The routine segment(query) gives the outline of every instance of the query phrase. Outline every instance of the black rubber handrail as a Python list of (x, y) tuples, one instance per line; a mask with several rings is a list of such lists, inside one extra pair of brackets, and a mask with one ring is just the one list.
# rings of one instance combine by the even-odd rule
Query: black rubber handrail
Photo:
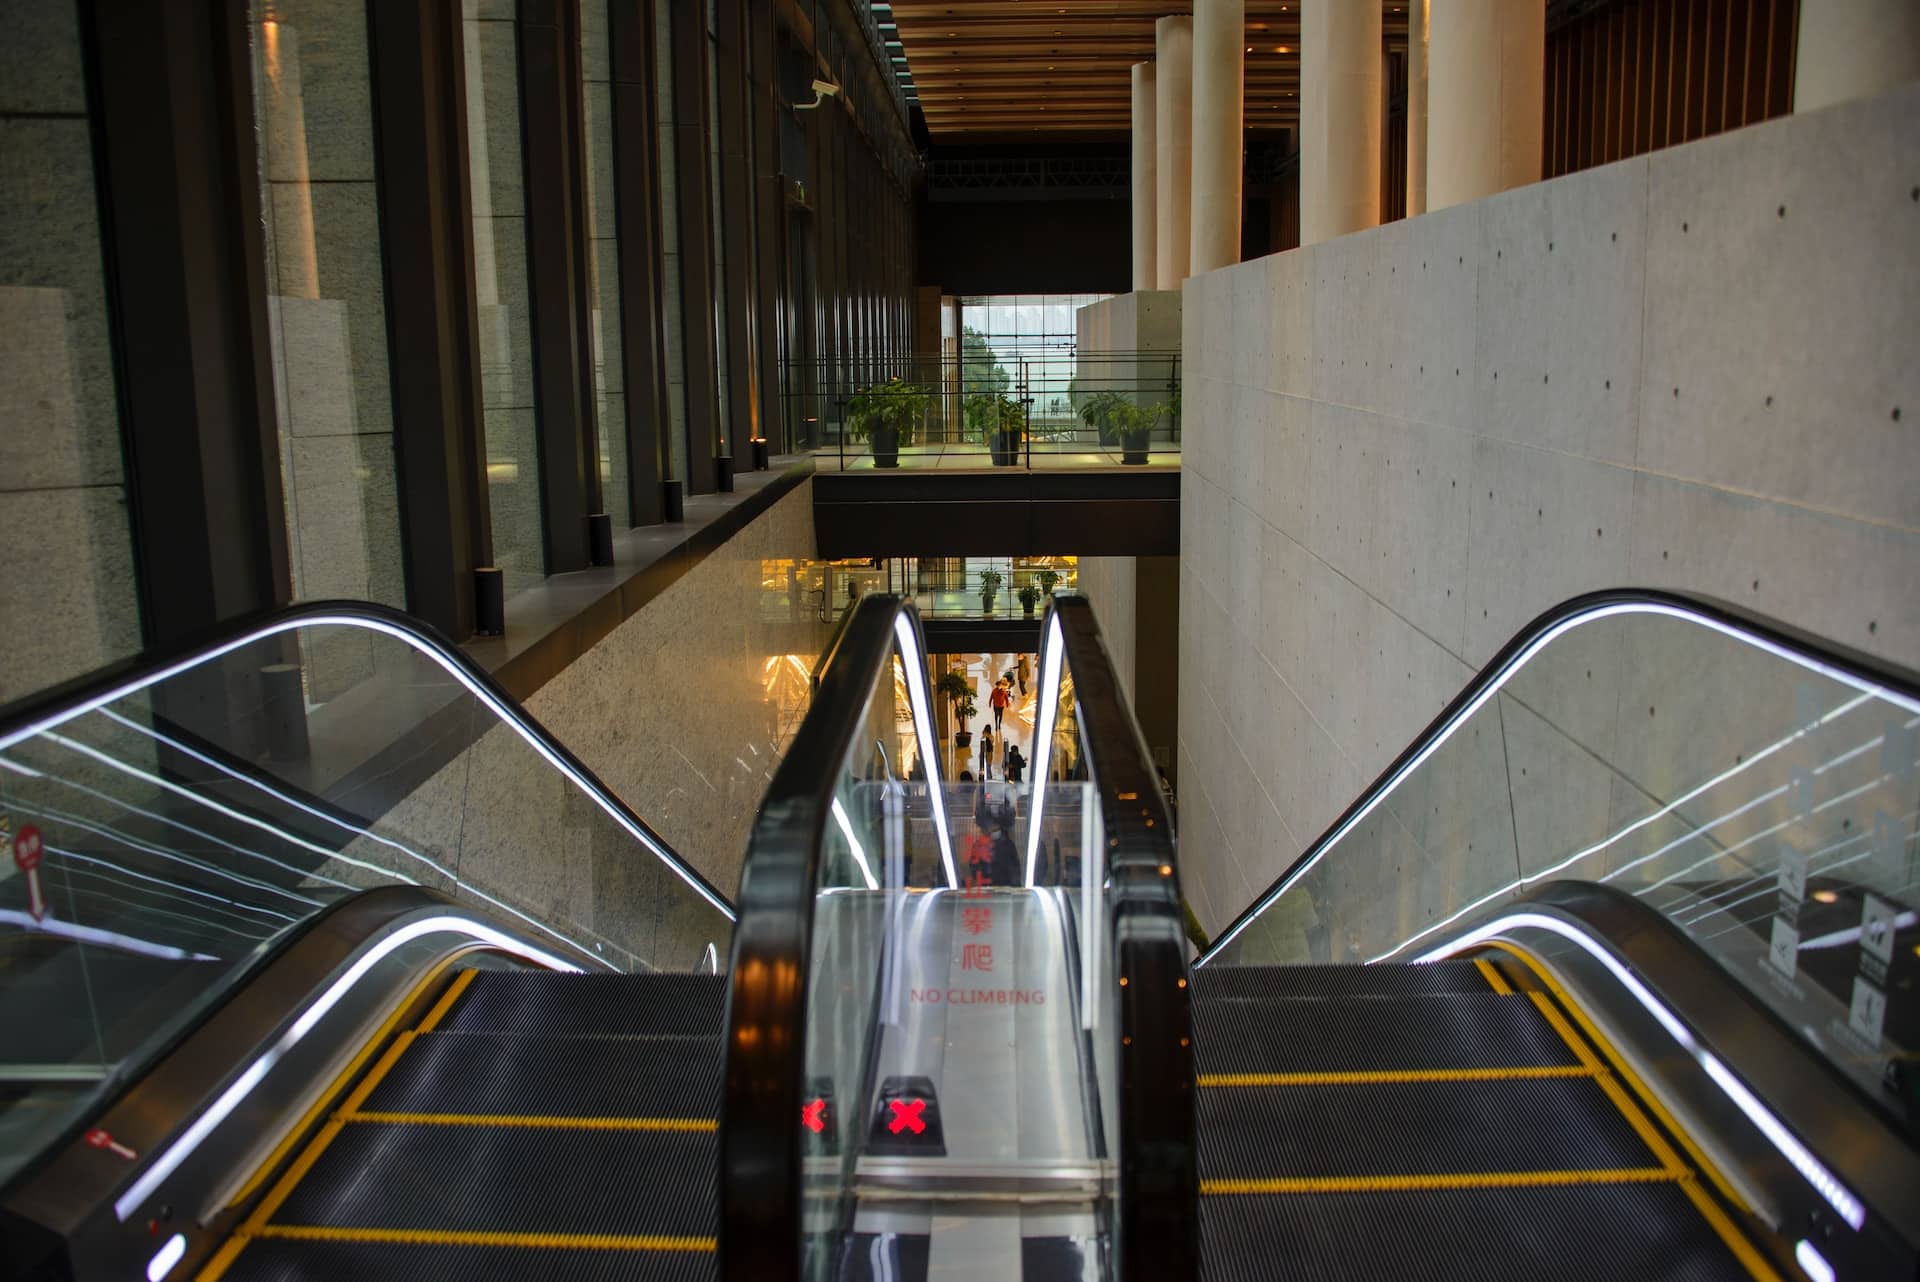
[[(750, 834), (733, 941), (726, 1058), (719, 1139), (719, 1276), (729, 1282), (798, 1282), (804, 1233), (801, 1110), (808, 1020), (807, 983), (812, 956), (815, 903), (825, 827), (851, 745), (865, 732), (868, 698), (887, 673), (896, 645), (896, 620), (904, 615), (918, 636), (919, 620), (913, 604), (895, 595), (872, 594), (854, 604), (821, 677), (811, 706), (774, 775)], [(938, 759), (925, 763), (930, 779), (938, 780)], [(926, 661), (922, 635), (919, 662)]]
[[(655, 854), (733, 916), (731, 901), (604, 784), (593, 771), (524, 709), (489, 672), (430, 624), (394, 608), (372, 602), (335, 600), (299, 603), (230, 620), (172, 645), (150, 650), (0, 708), (0, 741), (88, 704), (102, 704), (173, 669), (187, 667), (246, 636), (324, 620), (359, 620), (395, 628), (461, 671), (463, 676), (495, 698), (524, 732), (577, 774), (589, 792), (645, 835)], [(227, 765), (255, 781), (286, 789), (290, 782), (230, 753)]]
[[(1171, 818), (1151, 758), (1086, 597), (1054, 596), (1041, 635), (1046, 646), (1055, 620), (1084, 736), (1082, 748), (1096, 792), (1105, 841), (1107, 927), (1110, 946), (1105, 984), (1118, 984), (1119, 1029), (1100, 1030), (1118, 1059), (1118, 1100), (1102, 1100), (1102, 1107), (1119, 1110), (1117, 1239), (1122, 1278), (1191, 1278), (1198, 1273), (1198, 1192), (1195, 1103), (1184, 920)], [(1083, 1000), (1096, 1004), (1100, 994), (1087, 993)]]
[(1376, 779), (1215, 938), (1213, 944), (1194, 964), (1204, 966), (1251, 921), (1266, 910), (1290, 881), (1347, 828), (1351, 819), (1373, 804), (1376, 797), (1393, 787), (1408, 764), (1467, 711), (1490, 686), (1505, 679), (1508, 670), (1525, 651), (1548, 632), (1582, 616), (1623, 605), (1665, 606), (1706, 624), (1736, 630), (1764, 643), (1787, 649), (1858, 680), (1878, 685), (1908, 698), (1920, 700), (1920, 675), (1749, 611), (1702, 596), (1658, 589), (1618, 588), (1579, 595), (1546, 610), (1510, 639)]

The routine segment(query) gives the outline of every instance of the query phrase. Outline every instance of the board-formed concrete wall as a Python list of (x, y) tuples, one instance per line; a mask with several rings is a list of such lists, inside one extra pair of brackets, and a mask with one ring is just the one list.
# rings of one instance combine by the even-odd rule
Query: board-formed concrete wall
[(1181, 847), (1185, 890), (1209, 928), (1221, 928), (1317, 836), (1511, 634), (1541, 610), (1582, 591), (1621, 584), (1681, 588), (1713, 595), (1908, 666), (1920, 666), (1920, 137), (1920, 84), (1868, 100), (1772, 122), (1194, 278), (1183, 289), (1185, 406), (1180, 592)]

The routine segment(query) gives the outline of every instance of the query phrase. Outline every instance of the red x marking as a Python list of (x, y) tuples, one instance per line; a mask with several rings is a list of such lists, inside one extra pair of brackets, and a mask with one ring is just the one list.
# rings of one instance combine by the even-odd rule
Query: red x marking
[(816, 1134), (822, 1134), (825, 1128), (823, 1117), (826, 1104), (825, 1099), (815, 1099), (803, 1107), (802, 1112), (803, 1124)]
[(889, 1124), (890, 1131), (895, 1135), (909, 1129), (917, 1135), (925, 1130), (925, 1123), (920, 1119), (926, 1103), (924, 1099), (915, 1098), (904, 1100), (897, 1099), (888, 1101), (893, 1116)]

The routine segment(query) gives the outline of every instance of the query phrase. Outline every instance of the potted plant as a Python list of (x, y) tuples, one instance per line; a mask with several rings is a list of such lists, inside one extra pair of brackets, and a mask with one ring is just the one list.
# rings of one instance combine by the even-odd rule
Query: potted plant
[(1002, 574), (996, 570), (989, 568), (981, 572), (981, 597), (984, 614), (991, 615), (998, 588), (1004, 580)]
[(1030, 582), (1019, 590), (1018, 596), (1023, 608), (1024, 615), (1029, 618), (1034, 616), (1036, 607), (1043, 595), (1041, 589), (1035, 584)]
[(863, 389), (848, 400), (845, 420), (847, 432), (853, 439), (870, 442), (876, 468), (897, 468), (899, 448), (913, 444), (916, 429), (931, 399), (926, 391), (895, 376), (880, 384)]
[(1024, 430), (1025, 406), (1019, 399), (1004, 395), (997, 398), (998, 403), (995, 410), (995, 425), (991, 446), (994, 464), (1000, 466), (1012, 466), (1017, 462)]
[(1101, 391), (1081, 394), (1078, 412), (1082, 420), (1097, 431), (1099, 444), (1108, 446), (1114, 443), (1115, 428), (1114, 415), (1116, 409), (1128, 403), (1120, 394), (1112, 391)]
[(1147, 463), (1151, 435), (1155, 424), (1167, 411), (1167, 404), (1162, 402), (1149, 406), (1139, 406), (1122, 400), (1110, 410), (1110, 421), (1122, 450), (1121, 462), (1125, 465), (1143, 465)]
[(972, 736), (968, 728), (977, 710), (974, 703), (972, 686), (962, 671), (950, 669), (939, 678), (935, 685), (936, 694), (950, 701), (956, 728), (954, 737), (957, 748), (970, 746)]
[(1051, 594), (1061, 577), (1057, 572), (1049, 568), (1041, 570), (1035, 577), (1043, 594)]

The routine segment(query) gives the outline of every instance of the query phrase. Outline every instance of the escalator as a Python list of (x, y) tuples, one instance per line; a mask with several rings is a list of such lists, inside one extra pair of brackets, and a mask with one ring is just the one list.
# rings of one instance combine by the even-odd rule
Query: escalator
[(731, 905), (455, 648), (396, 613), (369, 606), (324, 604), (283, 610), (213, 642), (116, 671), (0, 718), (0, 818), (45, 847), (39, 866), (0, 880), (0, 1017), (6, 1032), (0, 1114), (8, 1164), (0, 1179), (0, 1277), (269, 1279), (538, 1277), (703, 1279), (717, 1276), (716, 1176)]
[[(950, 782), (913, 606), (874, 595), (849, 612), (753, 826), (737, 901), (729, 902), (450, 647), (381, 610), (309, 606), (0, 717), (0, 809), (45, 837), (38, 919), (20, 877), (0, 881), (0, 1013), (10, 1037), (0, 1109), (0, 1274), (45, 1279), (537, 1278), (1100, 1281), (1106, 1279), (1919, 1277), (1920, 1204), (1914, 1124), (1915, 845), (1920, 693), (1911, 679), (1695, 601), (1611, 593), (1569, 603), (1527, 630), (1197, 958), (1188, 943), (1181, 885), (1213, 852), (1176, 841), (1174, 821), (1087, 602), (1056, 597), (1043, 623), (1026, 786)], [(1617, 714), (1644, 703), (1687, 738), (1652, 740)]]

